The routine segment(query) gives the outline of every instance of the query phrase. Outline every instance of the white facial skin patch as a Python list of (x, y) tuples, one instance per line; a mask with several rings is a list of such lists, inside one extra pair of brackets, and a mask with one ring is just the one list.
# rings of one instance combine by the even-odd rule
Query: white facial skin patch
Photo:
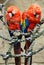
[(34, 14), (37, 19), (39, 16), (39, 15), (34, 12), (33, 14)]
[(12, 13), (9, 13), (10, 18), (12, 18)]
[(37, 13), (33, 12), (34, 15)]
[(36, 15), (36, 18), (40, 17), (38, 16), (40, 15)]

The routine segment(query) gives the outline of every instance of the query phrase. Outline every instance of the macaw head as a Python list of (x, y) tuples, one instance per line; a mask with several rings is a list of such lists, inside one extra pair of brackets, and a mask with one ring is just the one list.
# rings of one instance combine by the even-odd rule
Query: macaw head
[(15, 6), (11, 6), (7, 8), (6, 15), (6, 20), (9, 22), (20, 22), (21, 20), (21, 13), (19, 9)]
[(41, 10), (40, 6), (36, 4), (32, 4), (27, 11), (28, 17), (30, 24), (31, 22), (34, 23), (39, 23), (41, 18)]

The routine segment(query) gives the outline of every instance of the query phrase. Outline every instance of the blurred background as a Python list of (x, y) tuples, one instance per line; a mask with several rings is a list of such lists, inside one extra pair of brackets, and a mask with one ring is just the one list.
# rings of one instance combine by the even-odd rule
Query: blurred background
[[(23, 12), (25, 10), (32, 4), (35, 3), (40, 5), (41, 7), (42, 12), (42, 16), (41, 19), (44, 18), (44, 0), (9, 0), (5, 6), (5, 12), (8, 6), (9, 8), (10, 5), (14, 5), (18, 7), (20, 10), (21, 11)], [(42, 50), (42, 51), (33, 56), (33, 61), (34, 65), (36, 65), (35, 63), (39, 64), (38, 65), (42, 65), (43, 64), (44, 65), (44, 50)], [(9, 47), (9, 44), (7, 43), (10, 43), (0, 38), (0, 53), (6, 53)], [(44, 35), (41, 36), (37, 39), (35, 40), (36, 44), (35, 43), (33, 50), (34, 48), (34, 50), (39, 48), (43, 46), (44, 44)], [(3, 24), (0, 20), (0, 35), (5, 36), (7, 38), (9, 38), (10, 37), (6, 26), (3, 26)], [(14, 59), (11, 59), (11, 57), (8, 61), (9, 63), (14, 64)], [(3, 64), (4, 62), (1, 56), (0, 58), (0, 64)], [(24, 49), (25, 42), (22, 42), (21, 45), (23, 48)], [(4, 3), (6, 1), (4, 0), (0, 0), (0, 3)], [(41, 27), (41, 29), (44, 29), (44, 23)], [(23, 60), (22, 63), (24, 63), (24, 58), (21, 59)], [(12, 52), (11, 50), (12, 54), (14, 53), (12, 48)], [(3, 30), (4, 30), (4, 31), (3, 32)]]

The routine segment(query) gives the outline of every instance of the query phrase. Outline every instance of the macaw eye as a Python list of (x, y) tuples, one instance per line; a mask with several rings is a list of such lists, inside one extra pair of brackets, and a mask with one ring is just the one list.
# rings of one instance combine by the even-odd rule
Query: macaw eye
[(12, 13), (12, 17), (13, 15), (14, 17), (15, 11), (12, 11), (11, 15)]
[(12, 13), (9, 13), (10, 18), (12, 18)]
[(36, 17), (37, 14), (35, 12), (32, 14)]
[(38, 16), (40, 15), (36, 15), (36, 18), (40, 17)]
[(10, 12), (12, 13), (8, 13), (11, 19), (14, 15), (15, 13), (15, 11)]
[(12, 12), (12, 14), (15, 14), (16, 13), (14, 9)]
[(37, 18), (40, 16), (36, 13), (34, 13), (34, 16)]

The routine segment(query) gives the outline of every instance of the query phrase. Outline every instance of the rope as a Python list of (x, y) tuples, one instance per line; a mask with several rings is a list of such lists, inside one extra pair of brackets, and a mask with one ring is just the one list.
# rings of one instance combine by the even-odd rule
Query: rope
[(43, 46), (37, 50), (33, 52), (33, 55), (39, 52), (44, 49), (44, 46)]
[[(44, 29), (42, 32), (34, 35), (34, 36), (26, 38), (26, 40), (29, 40), (34, 39), (40, 36), (44, 33)], [(13, 39), (19, 41), (17, 42), (21, 42), (25, 41), (25, 39), (21, 40), (17, 40), (16, 37), (11, 39), (8, 39), (0, 35), (0, 39), (1, 38), (8, 41), (12, 41)], [(26, 33), (26, 35), (28, 35), (28, 33)], [(24, 33), (21, 35), (25, 34), (25, 33)]]
[(39, 49), (33, 52), (33, 50), (31, 53), (31, 51), (26, 54), (26, 53), (13, 55), (9, 54), (5, 55), (6, 54), (0, 54), (0, 56), (1, 56), (6, 59), (7, 58), (14, 57), (12, 58), (19, 57), (31, 57), (29, 56), (34, 55), (44, 49), (44, 46)]

